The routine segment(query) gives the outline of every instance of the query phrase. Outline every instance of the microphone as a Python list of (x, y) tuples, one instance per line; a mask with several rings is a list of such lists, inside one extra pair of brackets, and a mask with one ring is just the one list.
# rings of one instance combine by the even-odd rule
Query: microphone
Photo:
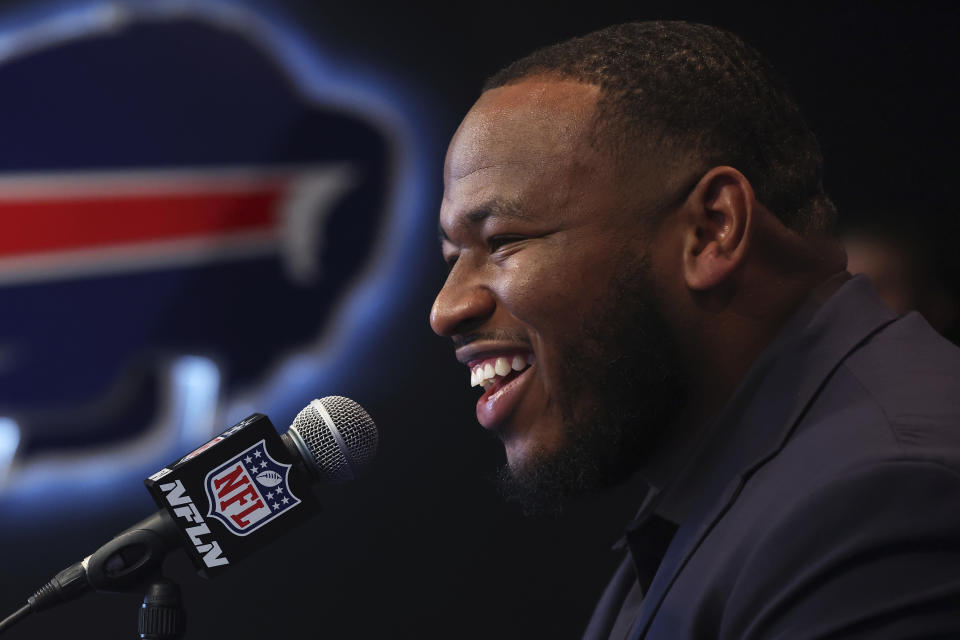
[(315, 515), (320, 509), (310, 485), (347, 482), (361, 475), (375, 457), (379, 440), (375, 423), (359, 404), (343, 396), (328, 396), (312, 402), (299, 413), (288, 430), (280, 435), (265, 415), (255, 413), (143, 481), (161, 509), (120, 534), (81, 561), (62, 571), (27, 600), (28, 604), (0, 624), (0, 632), (28, 614), (77, 597), (90, 589), (112, 592), (124, 592), (159, 574), (160, 567), (168, 551), (183, 547), (203, 577), (216, 577), (234, 563)]

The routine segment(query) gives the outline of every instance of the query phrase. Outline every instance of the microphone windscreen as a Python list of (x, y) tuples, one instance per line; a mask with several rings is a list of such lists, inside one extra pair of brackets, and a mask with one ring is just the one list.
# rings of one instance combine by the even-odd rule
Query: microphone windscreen
[(328, 396), (313, 401), (298, 414), (290, 427), (290, 431), (307, 464), (311, 465), (322, 481), (338, 483), (352, 480), (362, 474), (376, 455), (378, 440), (378, 431), (371, 417), (359, 404), (348, 398), (340, 396)]

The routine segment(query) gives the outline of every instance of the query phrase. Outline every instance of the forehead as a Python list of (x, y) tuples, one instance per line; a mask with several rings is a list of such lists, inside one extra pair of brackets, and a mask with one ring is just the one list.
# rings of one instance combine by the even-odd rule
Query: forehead
[(467, 115), (452, 140), (447, 155), (444, 174), (444, 196), (441, 208), (441, 228), (452, 228), (482, 216), (482, 212), (506, 211), (533, 215), (539, 210), (562, 216), (571, 201), (590, 189), (598, 190), (601, 174), (611, 173), (612, 160), (598, 153), (591, 143), (598, 87), (573, 81), (531, 79), (485, 92)]
[(445, 168), (445, 181), (448, 185), (477, 171), (507, 162), (533, 162), (548, 157), (569, 161), (574, 159), (573, 151), (585, 152), (590, 146), (589, 141), (599, 87), (572, 81), (531, 79), (485, 92), (467, 115), (451, 142)]

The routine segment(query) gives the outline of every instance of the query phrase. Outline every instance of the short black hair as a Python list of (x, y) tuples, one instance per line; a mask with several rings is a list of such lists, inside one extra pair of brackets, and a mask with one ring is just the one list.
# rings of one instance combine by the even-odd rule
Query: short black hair
[(601, 87), (596, 118), (598, 144), (612, 149), (622, 161), (657, 153), (680, 153), (694, 157), (701, 173), (714, 166), (729, 165), (741, 171), (751, 183), (759, 200), (788, 227), (800, 233), (832, 231), (837, 211), (822, 186), (822, 159), (819, 144), (780, 77), (761, 55), (735, 35), (712, 26), (676, 21), (656, 21), (616, 25), (538, 50), (509, 65), (487, 80), (484, 91), (540, 75), (567, 78)]

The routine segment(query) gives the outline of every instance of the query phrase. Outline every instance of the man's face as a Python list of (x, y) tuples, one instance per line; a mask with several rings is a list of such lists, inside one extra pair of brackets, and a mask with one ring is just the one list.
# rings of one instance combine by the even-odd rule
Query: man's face
[(626, 464), (616, 458), (637, 455), (636, 448), (649, 442), (651, 430), (642, 423), (662, 420), (663, 404), (676, 401), (676, 371), (670, 370), (673, 342), (657, 311), (647, 258), (649, 226), (643, 224), (637, 184), (625, 185), (611, 158), (591, 145), (591, 124), (599, 88), (575, 82), (529, 80), (486, 92), (463, 121), (451, 143), (445, 163), (445, 186), (440, 215), (443, 255), (452, 268), (431, 312), (431, 325), (438, 334), (453, 338), (458, 359), (484, 388), (476, 409), (478, 421), (502, 440), (512, 476), (550, 484), (585, 484), (578, 479), (545, 477), (542, 470), (563, 474), (624, 475), (608, 467)]

